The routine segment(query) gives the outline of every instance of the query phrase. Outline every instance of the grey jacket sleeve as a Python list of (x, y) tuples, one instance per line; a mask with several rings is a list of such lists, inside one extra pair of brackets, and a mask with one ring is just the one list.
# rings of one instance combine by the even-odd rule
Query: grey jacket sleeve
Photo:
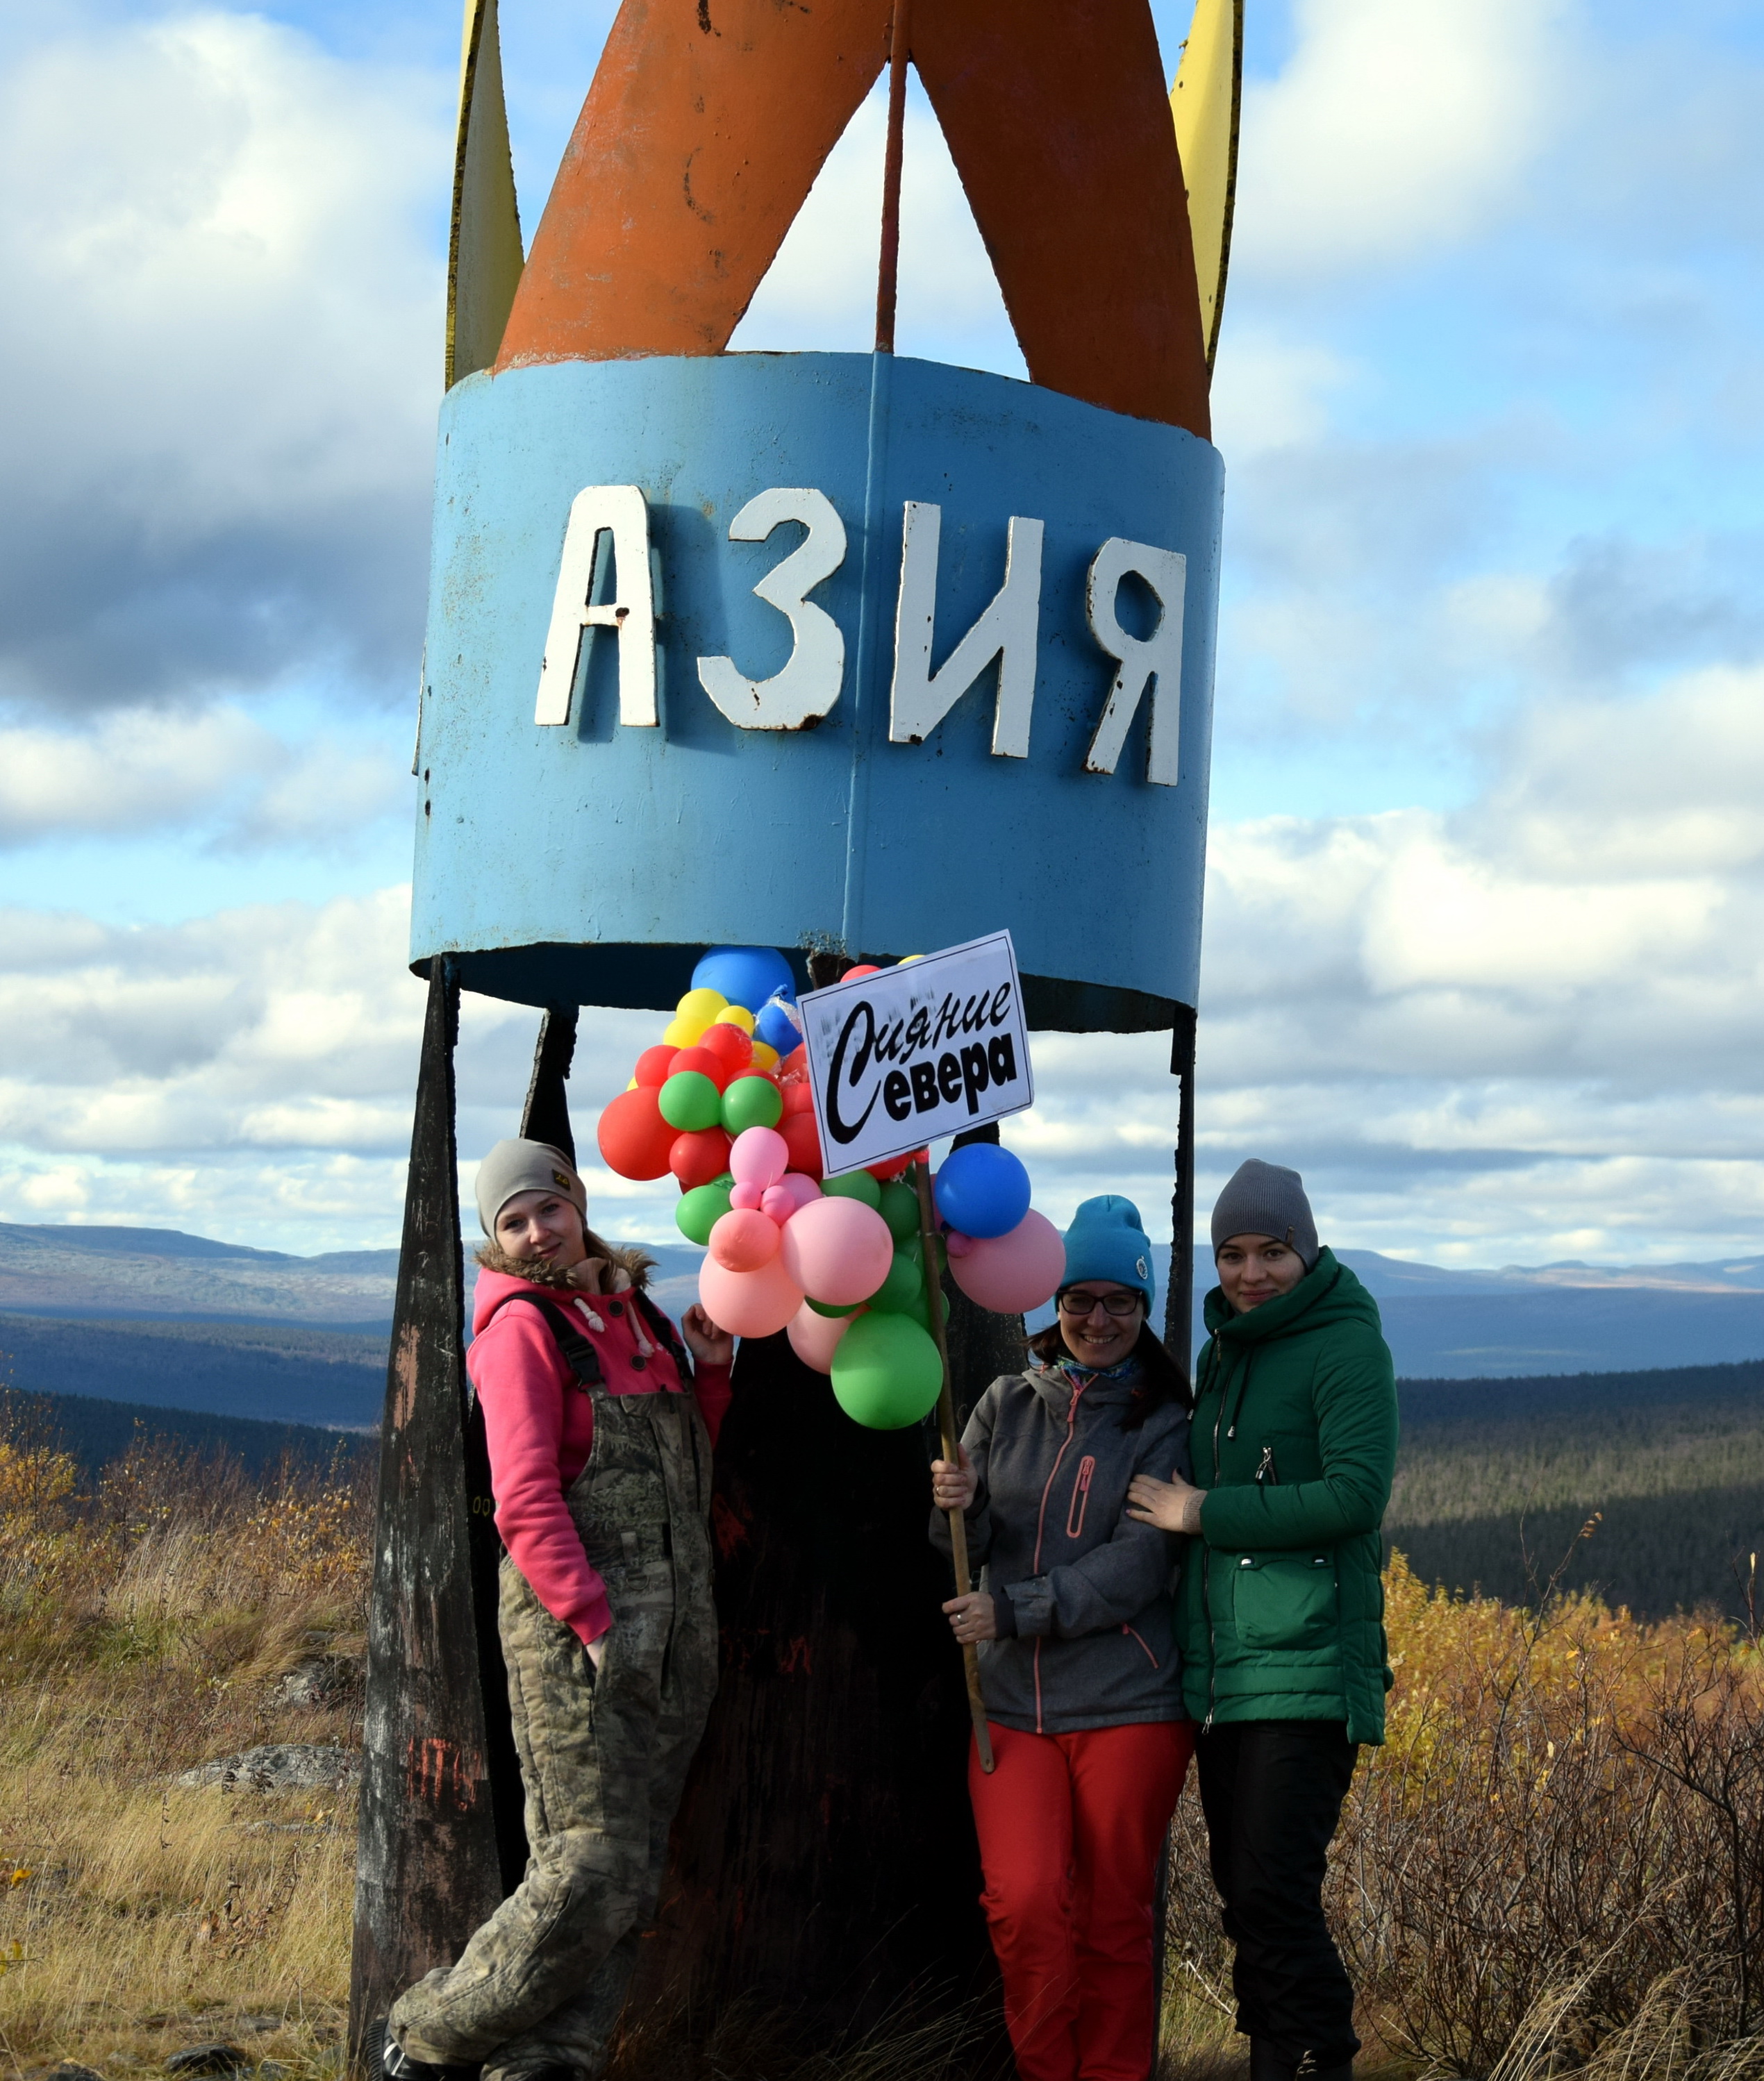
[[(1109, 1539), (1070, 1564), (1007, 1586), (1018, 1633), (1073, 1637), (1126, 1625), (1168, 1589), (1175, 1542), (1160, 1529), (1130, 1520), (1123, 1511)], [(1186, 1461), (1187, 1415), (1171, 1410), (1148, 1419), (1135, 1455), (1133, 1472), (1164, 1480)]]
[[(975, 1503), (965, 1514), (967, 1551), (970, 1568), (976, 1574), (991, 1552), (992, 1533), (988, 1478), (989, 1458), (1000, 1390), (1009, 1377), (990, 1385), (975, 1406), (960, 1441), (975, 1470), (978, 1483)], [(948, 1516), (933, 1506), (930, 1514), (929, 1537), (934, 1547), (945, 1556), (952, 1556), (953, 1549)]]

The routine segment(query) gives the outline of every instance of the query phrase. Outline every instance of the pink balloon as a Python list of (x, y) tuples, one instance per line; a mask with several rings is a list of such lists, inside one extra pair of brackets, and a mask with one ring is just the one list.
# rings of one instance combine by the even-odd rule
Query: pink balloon
[(730, 1196), (731, 1209), (750, 1211), (763, 1206), (764, 1191), (771, 1189), (750, 1181), (735, 1184), (731, 1188)]
[(950, 1230), (945, 1232), (945, 1240), (948, 1255), (952, 1258), (965, 1256), (974, 1249), (975, 1239), (959, 1231)]
[(1001, 1238), (972, 1239), (966, 1255), (951, 1253), (950, 1275), (966, 1295), (983, 1308), (1002, 1314), (1019, 1314), (1041, 1305), (1057, 1292), (1066, 1272), (1064, 1246), (1059, 1231), (1044, 1217), (1032, 1209), (1017, 1227)]
[(781, 1183), (766, 1188), (760, 1204), (764, 1215), (780, 1226), (789, 1219), (797, 1209), (797, 1202), (794, 1196)]
[(730, 1148), (730, 1167), (739, 1184), (756, 1184), (762, 1190), (777, 1183), (784, 1175), (789, 1161), (789, 1148), (784, 1137), (771, 1128), (756, 1126), (747, 1129), (736, 1137)]
[(790, 1277), (812, 1298), (829, 1305), (848, 1305), (869, 1298), (889, 1272), (894, 1254), (894, 1238), (881, 1214), (857, 1199), (837, 1196), (819, 1198), (798, 1210), (784, 1229), (781, 1260)]
[(729, 1271), (708, 1254), (699, 1268), (699, 1296), (705, 1310), (721, 1328), (735, 1335), (749, 1338), (767, 1337), (785, 1328), (802, 1306), (805, 1297), (776, 1257), (757, 1270), (739, 1272)]
[(794, 1208), (800, 1208), (822, 1196), (822, 1188), (815, 1179), (799, 1171), (787, 1171), (779, 1182), (781, 1188), (792, 1194)]
[(710, 1230), (708, 1246), (711, 1256), (726, 1270), (737, 1273), (755, 1272), (772, 1261), (778, 1255), (781, 1237), (777, 1223), (761, 1211), (734, 1209), (718, 1220)]
[(850, 1326), (865, 1310), (861, 1309), (853, 1315), (836, 1318), (823, 1317), (805, 1304), (788, 1326), (789, 1339), (794, 1350), (806, 1365), (823, 1374), (831, 1373), (835, 1349)]

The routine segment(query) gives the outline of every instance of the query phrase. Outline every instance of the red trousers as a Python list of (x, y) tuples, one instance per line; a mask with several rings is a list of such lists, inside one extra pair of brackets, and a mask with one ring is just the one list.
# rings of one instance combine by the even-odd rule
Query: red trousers
[(1194, 1727), (1188, 1722), (1128, 1724), (1063, 1734), (1034, 1734), (989, 1723), (996, 1768), (989, 1777), (970, 1754), (970, 1781), (985, 1882), (982, 1898), (1003, 1978), (1005, 2014), (1021, 2081), (1145, 2081), (1151, 2067), (1156, 2023), (1152, 1978), (1155, 1867), (1194, 1747)]

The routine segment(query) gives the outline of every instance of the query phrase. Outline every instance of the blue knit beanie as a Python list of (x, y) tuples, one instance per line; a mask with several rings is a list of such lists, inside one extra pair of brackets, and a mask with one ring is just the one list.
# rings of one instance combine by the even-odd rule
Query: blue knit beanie
[(1138, 1208), (1128, 1198), (1112, 1194), (1096, 1196), (1080, 1204), (1064, 1237), (1066, 1259), (1063, 1285), (1088, 1280), (1105, 1280), (1143, 1291), (1149, 1314), (1157, 1291), (1153, 1255)]

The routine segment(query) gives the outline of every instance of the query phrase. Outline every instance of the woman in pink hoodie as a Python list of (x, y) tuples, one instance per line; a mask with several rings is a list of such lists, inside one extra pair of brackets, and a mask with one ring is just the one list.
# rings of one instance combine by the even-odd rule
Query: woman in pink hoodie
[(733, 1340), (695, 1304), (677, 1332), (644, 1290), (651, 1259), (604, 1242), (586, 1225), (586, 1191), (571, 1162), (549, 1145), (514, 1139), (496, 1144), (479, 1169), (476, 1196), (484, 1232), (467, 1368), (485, 1417), (498, 1528), (505, 1545), (499, 1616), (524, 1784), (530, 1860), (523, 1883), (469, 1941), (456, 1965), (433, 1971), (394, 2003), (381, 2041), (382, 2070), (394, 2081), (431, 2081), (446, 2069), (482, 2067), (484, 2081), (592, 2081), (601, 2071), (646, 1922), (654, 1911), (671, 1819), (715, 1690), (716, 1638), (708, 1531), (713, 1445), (729, 1399)]

